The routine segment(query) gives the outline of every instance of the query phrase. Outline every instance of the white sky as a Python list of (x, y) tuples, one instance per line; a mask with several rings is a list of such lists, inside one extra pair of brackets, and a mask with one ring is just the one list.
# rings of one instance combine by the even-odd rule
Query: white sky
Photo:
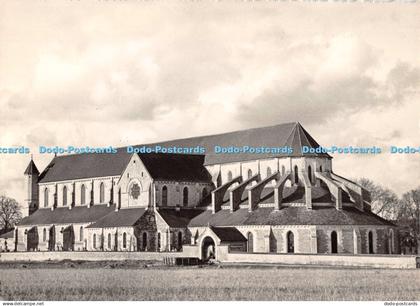
[[(0, 147), (27, 145), (36, 153), (39, 145), (118, 146), (222, 132), (299, 120), (321, 145), (405, 145), (420, 146), (420, 106), (419, 101), (420, 63), (420, 8), (418, 4), (399, 3), (336, 3), (208, 1), (120, 1), (1, 1), (0, 9)], [(400, 193), (420, 185), (420, 155), (398, 156), (384, 154), (376, 157), (335, 155), (334, 171), (349, 178), (367, 177)], [(0, 193), (13, 197), (22, 202), (24, 198), (24, 171), (30, 157), (26, 155), (0, 155)], [(34, 154), (36, 163), (41, 171), (52, 156)]]

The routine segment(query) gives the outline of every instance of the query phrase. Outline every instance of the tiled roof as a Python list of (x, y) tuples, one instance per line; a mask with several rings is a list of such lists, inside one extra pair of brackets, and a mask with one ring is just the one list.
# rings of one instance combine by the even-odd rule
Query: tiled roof
[(221, 241), (222, 242), (246, 242), (247, 240), (239, 230), (233, 227), (211, 227), (212, 230)]
[(145, 208), (129, 208), (125, 209), (119, 209), (121, 210), (111, 212), (100, 219), (94, 223), (88, 226), (87, 228), (95, 228), (118, 227), (125, 227), (134, 226), (138, 220), (142, 217), (146, 210)]
[[(183, 139), (179, 139), (152, 144), (151, 145), (188, 147), (203, 146), (206, 150), (205, 161), (205, 165), (260, 159), (274, 157), (291, 156), (296, 157), (303, 156), (301, 146), (307, 146), (315, 148), (320, 146), (298, 122), (293, 123), (287, 123), (273, 126), (257, 128), (206, 136), (195, 137)], [(214, 153), (214, 146), (220, 146), (224, 147), (233, 146), (240, 147), (244, 146), (257, 147), (281, 147), (288, 146), (293, 149), (293, 154), (276, 154), (272, 153), (260, 154), (243, 153), (235, 154), (218, 154)], [(327, 154), (308, 154), (303, 155), (305, 156), (312, 156), (331, 157)]]
[(190, 209), (181, 209), (177, 211), (176, 209), (170, 208), (159, 208), (158, 213), (170, 227), (179, 228), (186, 227), (191, 220), (202, 212), (202, 210)]
[(24, 172), (25, 175), (39, 174), (39, 172), (33, 160), (31, 159), (27, 167)]
[(54, 209), (53, 211), (49, 208), (43, 208), (39, 209), (31, 215), (22, 219), (18, 226), (26, 225), (39, 225), (60, 224), (83, 223), (88, 223), (93, 222), (101, 218), (114, 210), (115, 206), (108, 207), (105, 205), (95, 205), (88, 208), (85, 206), (75, 206), (70, 211), (68, 207), (62, 207)]
[(138, 154), (153, 179), (158, 180), (181, 181), (206, 182), (211, 182), (211, 176), (203, 165), (204, 161), (204, 155), (170, 154), (162, 154), (151, 153), (149, 154)]
[(229, 226), (252, 225), (388, 225), (395, 226), (391, 223), (370, 212), (362, 212), (354, 208), (348, 208), (346, 207), (341, 210), (337, 210), (333, 207), (314, 208), (310, 211), (304, 207), (285, 207), (276, 212), (273, 208), (267, 208), (261, 207), (251, 212), (246, 209), (240, 209), (232, 213), (228, 210), (221, 210), (214, 214), (208, 210), (191, 220), (189, 226), (195, 227), (198, 226)]
[(119, 149), (117, 153), (114, 154), (110, 153), (92, 153), (56, 156), (44, 170), (40, 176), (40, 183), (78, 179), (96, 177), (116, 176), (122, 173), (130, 159), (131, 155), (127, 153), (125, 149)]
[[(316, 142), (299, 123), (286, 123), (273, 126), (231, 132), (220, 134), (165, 141), (145, 145), (150, 146), (159, 145), (163, 147), (192, 147), (201, 146), (207, 149), (203, 159), (195, 156), (190, 159), (183, 159), (177, 155), (170, 157), (163, 157), (170, 154), (151, 154), (147, 160), (154, 165), (158, 163), (172, 163), (179, 159), (176, 167), (187, 168), (197, 168), (198, 173), (191, 175), (193, 179), (199, 178), (199, 180), (204, 178), (203, 168), (198, 166), (224, 163), (287, 156), (302, 156), (301, 146), (309, 146), (315, 148), (319, 146)], [(131, 156), (124, 147), (118, 149), (116, 154), (98, 154), (94, 153), (56, 156), (41, 174), (40, 183), (95, 177), (116, 176), (121, 174), (125, 168)], [(293, 150), (293, 154), (252, 154), (248, 153), (234, 154), (214, 154), (214, 146), (233, 146), (240, 147), (244, 146), (257, 147), (277, 147), (290, 146)], [(165, 168), (154, 167), (157, 176), (170, 177), (174, 175), (174, 171), (165, 172)], [(304, 156), (314, 156), (331, 157), (326, 154), (305, 154)], [(142, 159), (147, 154), (141, 154)], [(141, 144), (134, 147), (141, 147)]]

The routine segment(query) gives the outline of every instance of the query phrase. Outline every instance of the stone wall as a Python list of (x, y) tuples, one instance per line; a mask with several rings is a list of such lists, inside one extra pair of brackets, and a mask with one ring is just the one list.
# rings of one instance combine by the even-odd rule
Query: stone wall
[(256, 253), (252, 254), (248, 253), (228, 253), (226, 248), (218, 248), (218, 260), (224, 263), (249, 263), (272, 264), (301, 265), (337, 266), (358, 267), (381, 268), (414, 269), (416, 268), (416, 256), (403, 256), (381, 255), (342, 255), (300, 254), (276, 254)]
[(28, 262), (33, 261), (62, 260), (75, 260), (98, 261), (102, 261), (107, 260), (111, 261), (132, 260), (156, 260), (160, 261), (167, 257), (181, 257), (184, 255), (180, 252), (160, 252), (162, 253), (154, 252), (9, 252), (7, 253), (0, 253), (0, 262), (20, 261), (24, 261)]

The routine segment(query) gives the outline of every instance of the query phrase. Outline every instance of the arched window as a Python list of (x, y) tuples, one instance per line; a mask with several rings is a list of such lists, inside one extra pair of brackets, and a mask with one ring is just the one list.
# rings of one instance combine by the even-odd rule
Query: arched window
[(295, 252), (294, 247), (294, 236), (293, 232), (289, 231), (287, 234), (287, 253), (293, 253)]
[(250, 232), (248, 232), (247, 237), (247, 252), (252, 253), (253, 251), (253, 234)]
[(142, 236), (142, 246), (143, 250), (147, 250), (147, 237), (148, 239), (147, 234), (147, 232), (144, 232)]
[(368, 236), (368, 253), (370, 254), (374, 254), (373, 236), (373, 235), (372, 231), (369, 231)]
[(285, 167), (286, 166), (282, 165), (282, 175), (286, 174), (285, 173)]
[(67, 204), (67, 188), (68, 187), (64, 186), (62, 191), (63, 193), (63, 206), (66, 206)]
[(337, 235), (336, 231), (332, 231), (331, 234), (331, 253), (338, 253), (338, 249), (337, 247), (338, 243), (337, 239)]
[(48, 188), (45, 188), (44, 191), (44, 207), (48, 207), (49, 193)]
[(308, 167), (308, 175), (310, 183), (313, 184), (312, 173), (312, 169), (310, 165)]
[(97, 249), (96, 248), (96, 234), (93, 234), (93, 248)]
[(84, 184), (82, 184), (81, 187), (80, 201), (81, 205), (87, 204), (86, 203), (86, 188)]
[(121, 187), (118, 191), (118, 206), (121, 207)]
[(267, 177), (271, 176), (272, 172), (270, 167), (267, 167)]
[(183, 241), (183, 234), (180, 230), (180, 232), (178, 232), (178, 250), (181, 250), (182, 249)]
[(79, 241), (83, 241), (84, 237), (84, 229), (81, 225), (79, 235)]
[(183, 206), (187, 206), (188, 204), (188, 188), (186, 187), (184, 187), (183, 192)]
[(124, 231), (123, 236), (123, 248), (126, 248), (127, 246), (127, 235)]
[(167, 206), (168, 204), (168, 195), (167, 186), (163, 186), (162, 189), (162, 206)]
[(250, 169), (248, 169), (247, 176), (248, 174), (248, 179), (252, 177), (252, 170)]
[(157, 237), (157, 250), (160, 251), (161, 245), (161, 234), (162, 233), (158, 232)]
[(110, 232), (108, 235), (108, 249), (111, 249), (112, 241), (112, 236)]
[(208, 192), (206, 188), (203, 188), (202, 193), (202, 199), (206, 198), (208, 194)]
[(100, 187), (100, 203), (104, 203), (105, 199), (105, 189), (104, 184), (105, 183), (101, 182)]
[(46, 228), (44, 228), (43, 231), (43, 242), (47, 241), (46, 240)]
[(299, 183), (298, 172), (298, 167), (296, 164), (294, 167), (294, 180), (295, 184), (298, 184)]
[(227, 180), (228, 182), (232, 180), (233, 178), (232, 172), (230, 171), (228, 171), (227, 178)]

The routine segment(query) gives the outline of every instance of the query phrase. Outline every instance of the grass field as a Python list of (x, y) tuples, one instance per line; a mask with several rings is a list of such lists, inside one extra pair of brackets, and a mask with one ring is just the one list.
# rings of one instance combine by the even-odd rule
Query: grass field
[(0, 264), (0, 297), (6, 300), (420, 300), (420, 270), (400, 270), (317, 268), (263, 267), (242, 266), (238, 267), (167, 267), (135, 263), (67, 263), (33, 264)]

